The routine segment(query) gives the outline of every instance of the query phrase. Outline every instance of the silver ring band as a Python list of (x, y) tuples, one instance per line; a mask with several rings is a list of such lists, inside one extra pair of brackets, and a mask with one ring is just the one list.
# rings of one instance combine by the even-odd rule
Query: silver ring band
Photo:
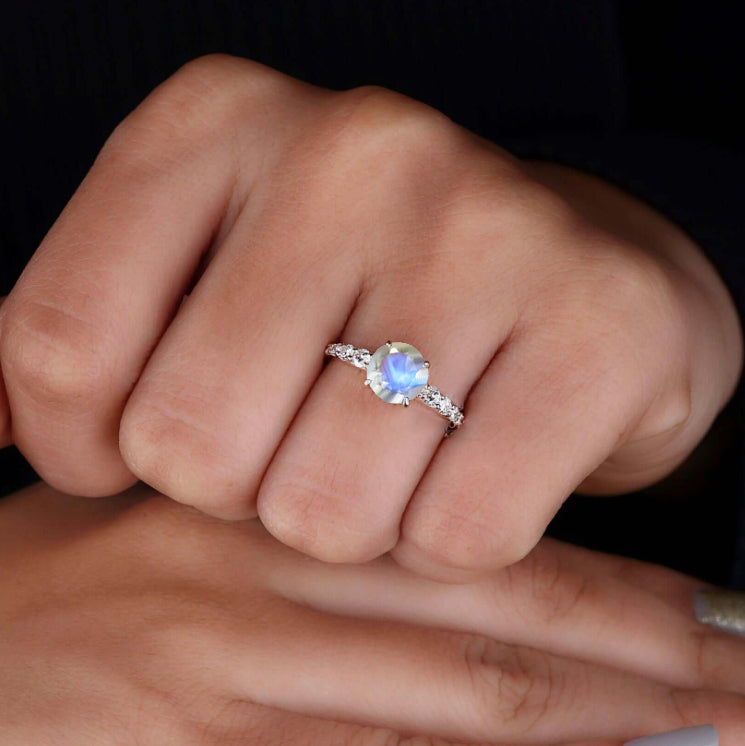
[[(325, 355), (333, 357), (367, 371), (368, 375), (365, 384), (370, 386), (379, 370), (378, 363), (392, 353), (406, 358), (405, 362), (408, 366), (406, 374), (409, 378), (416, 376), (425, 382), (410, 389), (416, 395), (409, 397), (398, 390), (393, 394), (382, 385), (373, 387), (376, 394), (381, 398), (391, 403), (401, 403), (407, 407), (412, 399), (417, 399), (450, 421), (445, 436), (449, 434), (464, 422), (464, 414), (462, 408), (453, 403), (451, 399), (440, 392), (438, 388), (427, 383), (429, 363), (423, 359), (417, 349), (405, 343), (388, 342), (373, 353), (364, 348), (359, 348), (350, 344), (336, 343), (329, 344), (325, 350)], [(422, 362), (416, 367), (420, 357)]]

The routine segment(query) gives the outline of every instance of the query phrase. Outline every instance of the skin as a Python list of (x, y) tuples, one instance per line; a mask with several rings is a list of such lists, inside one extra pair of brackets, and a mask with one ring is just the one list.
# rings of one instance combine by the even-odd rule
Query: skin
[(745, 736), (745, 640), (697, 624), (691, 613), (692, 593), (703, 584), (669, 570), (544, 539), (527, 558), (472, 584), (446, 585), (409, 572), (385, 556), (362, 565), (332, 565), (309, 559), (275, 540), (258, 521), (227, 523), (163, 498), (142, 485), (110, 500), (93, 501), (65, 496), (41, 483), (0, 502), (0, 660), (0, 739), (4, 746), (80, 745), (197, 746), (236, 744), (319, 746), (451, 746), (458, 744), (617, 746), (630, 738), (696, 724), (715, 723), (723, 746), (737, 746)]
[[(619, 493), (653, 483), (676, 467), (700, 440), (733, 391), (741, 370), (742, 342), (737, 316), (723, 284), (698, 247), (665, 218), (605, 183), (562, 167), (518, 161), (424, 105), (377, 87), (335, 92), (315, 88), (245, 60), (216, 56), (191, 62), (149, 96), (112, 134), (83, 183), (42, 243), (1, 310), (0, 359), (8, 399), (0, 398), (4, 443), (15, 442), (45, 480), (64, 492), (88, 496), (112, 495), (141, 479), (175, 500), (229, 521), (259, 516), (272, 535), (300, 552), (331, 562), (362, 562), (391, 551), (396, 562), (431, 577), (462, 582), (526, 556), (569, 493)], [(373, 350), (387, 339), (413, 342), (432, 363), (430, 380), (466, 408), (466, 422), (453, 438), (443, 441), (443, 420), (418, 403), (406, 409), (384, 404), (362, 386), (361, 372), (337, 362), (324, 366), (325, 344), (339, 339)]]

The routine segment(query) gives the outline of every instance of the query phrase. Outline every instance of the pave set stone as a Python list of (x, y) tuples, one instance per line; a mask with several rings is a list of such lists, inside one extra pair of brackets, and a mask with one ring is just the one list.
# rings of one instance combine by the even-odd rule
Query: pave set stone
[(366, 382), (377, 396), (386, 402), (406, 405), (415, 398), (449, 419), (450, 425), (448, 432), (460, 426), (464, 419), (462, 409), (455, 404), (436, 387), (428, 383), (429, 365), (418, 350), (408, 343), (392, 342), (381, 346), (373, 353), (363, 348), (358, 348), (348, 344), (334, 343), (327, 346), (325, 353), (367, 371)]
[(434, 386), (427, 385), (418, 395), (418, 399), (427, 405), (435, 409), (442, 415), (448, 417), (454, 426), (457, 427), (463, 422), (464, 415), (460, 407), (453, 403), (451, 399), (440, 392), (438, 388)]
[(366, 369), (369, 363), (372, 354), (367, 350), (363, 348), (357, 348), (349, 344), (341, 344), (335, 343), (327, 346), (325, 354), (335, 357), (345, 362), (350, 362), (356, 367)]

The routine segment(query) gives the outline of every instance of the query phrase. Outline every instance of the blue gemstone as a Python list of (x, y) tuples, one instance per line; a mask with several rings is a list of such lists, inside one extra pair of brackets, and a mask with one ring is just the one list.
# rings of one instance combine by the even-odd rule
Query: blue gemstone
[(390, 403), (404, 403), (408, 400), (414, 399), (427, 384), (429, 372), (422, 355), (417, 349), (407, 343), (393, 342), (382, 346), (373, 354), (367, 367), (368, 381), (373, 392), (382, 399)]
[(381, 367), (381, 384), (391, 391), (407, 396), (410, 391), (420, 386), (419, 374), (421, 369), (407, 354), (399, 352), (392, 352), (385, 359)]

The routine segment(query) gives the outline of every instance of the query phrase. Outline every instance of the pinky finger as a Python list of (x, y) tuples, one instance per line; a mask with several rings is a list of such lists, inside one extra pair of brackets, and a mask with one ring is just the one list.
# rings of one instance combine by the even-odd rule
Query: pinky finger
[[(230, 742), (250, 744), (259, 743), (271, 746), (290, 743), (294, 746), (520, 746), (513, 742), (493, 741), (478, 743), (472, 742), (464, 743), (449, 740), (430, 735), (406, 734), (390, 729), (313, 717), (253, 703), (233, 701), (232, 708), (225, 708), (219, 721), (214, 721), (209, 733), (204, 733), (204, 742), (198, 742), (198, 746), (204, 746), (208, 744)], [(624, 746), (621, 741), (604, 739), (552, 743), (545, 746)]]

